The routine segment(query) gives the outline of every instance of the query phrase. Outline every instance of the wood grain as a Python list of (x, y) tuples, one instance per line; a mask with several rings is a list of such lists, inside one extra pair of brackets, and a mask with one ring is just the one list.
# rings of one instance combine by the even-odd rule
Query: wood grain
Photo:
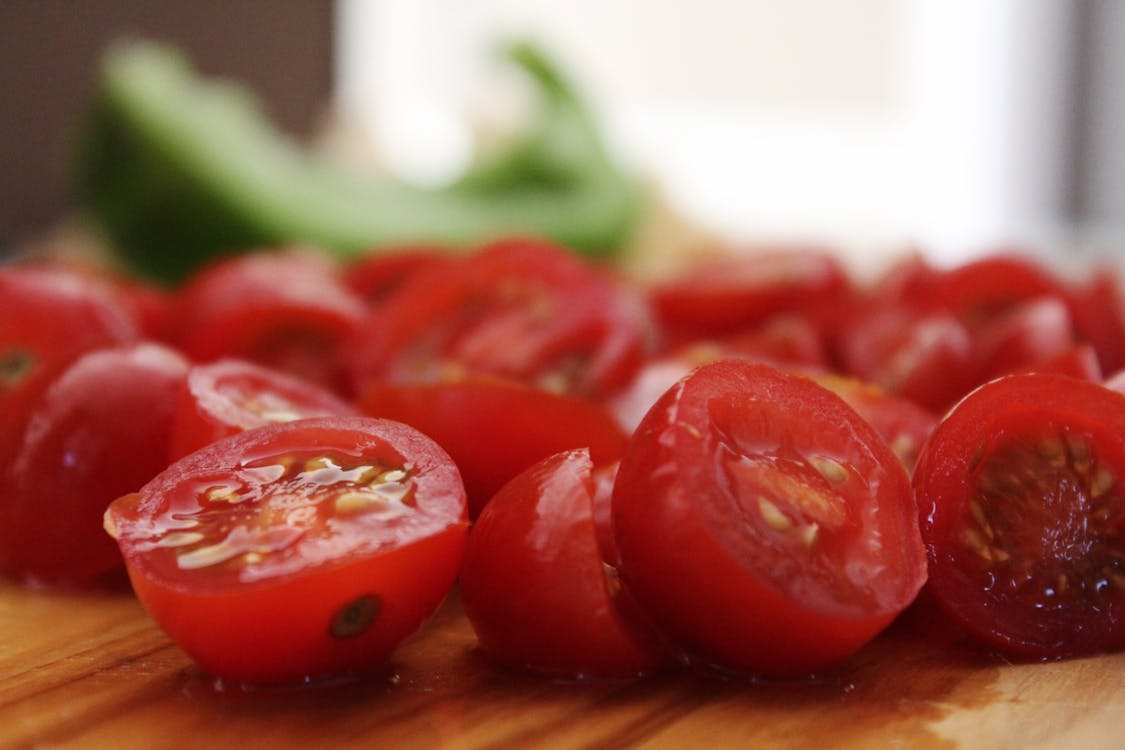
[(1119, 748), (1125, 745), (1125, 654), (1053, 663), (1009, 664), (973, 647), (931, 607), (921, 603), (834, 674), (808, 683), (764, 684), (681, 671), (633, 681), (607, 683), (563, 683), (497, 670), (482, 658), (456, 599), (449, 602), (419, 637), (403, 648), (385, 671), (357, 683), (249, 691), (213, 684), (156, 628), (131, 596), (54, 595), (0, 585), (0, 746), (128, 748), (196, 747), (241, 749), (298, 747), (603, 748), (781, 747), (786, 748)]

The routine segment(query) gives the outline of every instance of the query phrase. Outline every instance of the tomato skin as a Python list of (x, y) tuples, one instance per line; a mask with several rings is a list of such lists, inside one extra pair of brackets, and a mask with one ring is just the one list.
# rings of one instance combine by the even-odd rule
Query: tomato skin
[(605, 407), (571, 395), (552, 393), (501, 378), (475, 377), (455, 381), (414, 385), (374, 383), (357, 403), (363, 413), (408, 423), (433, 439), (452, 456), (460, 470), (468, 493), (470, 514), (476, 518), (490, 498), (508, 481), (541, 459), (565, 450), (587, 447), (597, 465), (614, 461), (624, 452), (627, 439)]
[(452, 260), (451, 251), (435, 246), (410, 246), (392, 249), (383, 248), (361, 257), (344, 269), (343, 278), (346, 285), (369, 305), (377, 305), (390, 296), (411, 277), (422, 271)]
[(1014, 251), (999, 251), (931, 276), (924, 292), (918, 295), (920, 304), (949, 311), (972, 330), (1023, 303), (1038, 298), (1064, 296), (1064, 287), (1052, 273), (1026, 256)]
[(405, 384), (433, 382), (455, 375), (482, 375), (511, 379), (554, 391), (598, 398), (627, 383), (653, 346), (654, 333), (647, 306), (627, 287), (560, 247), (533, 239), (515, 238), (495, 242), (468, 256), (459, 257), (410, 277), (390, 298), (376, 308), (352, 344), (351, 372), (356, 393), (363, 393), (372, 382), (384, 380)]
[(342, 347), (357, 330), (366, 313), (366, 305), (337, 278), (335, 268), (320, 256), (290, 251), (258, 252), (221, 260), (197, 273), (180, 292), (178, 317), (180, 328), (177, 344), (193, 361), (207, 362), (226, 357), (243, 358), (302, 377), (340, 394), (350, 394), (344, 371)]
[(4, 481), (3, 514), (6, 521), (0, 525), (0, 567), (24, 581), (55, 587), (92, 587), (113, 585), (121, 567), (121, 554), (100, 528), (102, 516), (111, 500), (142, 485), (166, 467), (174, 396), (186, 375), (187, 363), (179, 354), (158, 344), (140, 344), (128, 347), (95, 350), (80, 357), (51, 384), (28, 421)]
[(221, 438), (271, 423), (323, 416), (357, 414), (353, 408), (330, 392), (304, 380), (244, 360), (221, 359), (210, 363), (191, 367), (178, 394), (169, 452), (170, 459), (174, 461)]
[[(643, 420), (621, 464), (613, 495), (613, 528), (620, 554), (623, 581), (660, 631), (690, 660), (761, 675), (790, 676), (833, 668), (876, 634), (911, 602), (925, 579), (925, 564), (909, 484), (902, 466), (874, 431), (838, 397), (805, 378), (784, 374), (765, 365), (728, 360), (699, 368), (664, 395)], [(824, 519), (821, 529), (786, 515), (784, 536), (774, 538), (753, 507), (742, 507), (745, 493), (756, 496), (754, 488), (790, 484), (785, 472), (804, 472), (794, 455), (847, 455), (846, 501), (823, 500), (850, 519), (842, 526)], [(863, 570), (859, 581), (845, 585), (828, 555), (843, 554), (845, 570)], [(802, 501), (795, 495), (769, 490), (779, 506)], [(809, 489), (821, 480), (793, 473), (793, 481)], [(756, 480), (738, 473), (745, 461), (761, 474)], [(795, 539), (790, 534), (811, 531), (811, 535)], [(839, 543), (853, 552), (840, 552)]]
[(1064, 301), (1057, 297), (1041, 297), (1021, 302), (982, 325), (974, 340), (975, 359), (978, 372), (976, 382), (981, 383), (999, 376), (1025, 370), (1062, 355), (1077, 343), (1070, 314)]
[[(940, 423), (919, 458), (913, 479), (930, 570), (929, 590), (941, 607), (976, 639), (1010, 655), (1035, 658), (1071, 656), (1125, 648), (1125, 548), (1121, 541), (1125, 527), (1119, 483), (1092, 490), (1104, 470), (1112, 478), (1125, 470), (1125, 396), (1090, 382), (1052, 373), (1016, 374), (990, 382), (969, 393)], [(996, 475), (1016, 477), (1017, 484), (997, 484)], [(1067, 583), (1058, 586), (1055, 573), (1067, 576)], [(1102, 564), (1116, 565), (1119, 580)]]
[(611, 585), (617, 583), (600, 550), (593, 507), (596, 488), (588, 450), (580, 449), (553, 455), (524, 471), (503, 487), (489, 503), (473, 526), (460, 581), (464, 609), (485, 652), (494, 661), (516, 669), (567, 677), (606, 678), (634, 676), (654, 670), (663, 663), (663, 654), (645, 646), (618, 611)]
[[(385, 420), (360, 417), (326, 417), (269, 425), (225, 438), (175, 463), (134, 494), (117, 499), (106, 512), (106, 526), (118, 539), (136, 594), (158, 623), (210, 676), (252, 684), (289, 683), (368, 672), (381, 666), (401, 641), (418, 630), (439, 606), (454, 583), (463, 558), (467, 534), (464, 491), (453, 462), (436, 444), (410, 427)], [(333, 479), (322, 493), (315, 527), (306, 527), (298, 539), (256, 561), (240, 558), (184, 567), (181, 549), (167, 539), (183, 527), (184, 517), (199, 519), (216, 512), (216, 506), (205, 502), (199, 488), (230, 481), (244, 487), (249, 499), (221, 506), (230, 510), (215, 528), (190, 527), (205, 534), (234, 533), (228, 529), (251, 523), (265, 535), (288, 529), (293, 517), (273, 518), (298, 492), (291, 479), (247, 477), (246, 467), (293, 457), (314, 457), (322, 454), (409, 469), (413, 490), (411, 505), (394, 517), (354, 517), (336, 503), (351, 485)], [(336, 627), (344, 610), (365, 600), (376, 602), (372, 616), (355, 632), (340, 632)], [(281, 506), (268, 504), (270, 488), (281, 492)], [(214, 544), (214, 535), (196, 543)]]
[(1095, 347), (1102, 370), (1106, 372), (1114, 372), (1125, 367), (1125, 301), (1122, 297), (1117, 272), (1109, 268), (1097, 270), (1091, 279), (1069, 291), (1068, 301), (1077, 331), (1082, 339)]

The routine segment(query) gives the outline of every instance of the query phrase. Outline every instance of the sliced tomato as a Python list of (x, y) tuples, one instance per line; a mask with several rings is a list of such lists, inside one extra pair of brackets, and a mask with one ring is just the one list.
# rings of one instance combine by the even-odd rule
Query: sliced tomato
[(627, 439), (606, 408), (571, 395), (548, 392), (513, 381), (486, 377), (477, 377), (445, 382), (415, 385), (376, 383), (360, 398), (359, 406), (365, 413), (408, 423), (434, 439), (452, 456), (463, 476), (468, 495), (471, 515), (475, 518), (492, 496), (507, 482), (538, 461), (559, 452), (575, 448), (588, 448), (595, 463), (602, 464), (618, 459), (624, 451)]
[(929, 279), (924, 298), (917, 301), (930, 307), (949, 311), (973, 330), (1024, 302), (1043, 297), (1063, 297), (1065, 288), (1054, 274), (1025, 255), (1014, 251), (994, 253), (934, 275)]
[(1051, 374), (1023, 374), (992, 381), (971, 393), (941, 422), (919, 459), (913, 480), (930, 567), (930, 588), (936, 601), (974, 637), (1009, 654), (1032, 657), (1056, 657), (1125, 648), (1125, 487), (1120, 480), (1125, 472), (1125, 396), (1090, 382)]
[[(496, 662), (516, 669), (560, 676), (589, 678), (633, 676), (654, 670), (666, 660), (666, 653), (638, 634), (618, 610), (615, 601), (621, 589), (616, 570), (601, 552), (594, 510), (595, 496), (599, 488), (587, 449), (579, 449), (550, 456), (523, 472), (503, 487), (483, 511), (472, 529), (460, 582), (463, 606), (485, 653)], [(608, 507), (611, 482), (601, 482), (602, 502)]]
[(661, 282), (652, 289), (651, 295), (661, 323), (676, 342), (699, 338), (727, 335), (758, 324), (778, 313), (802, 314), (821, 323), (829, 323), (828, 316), (837, 315), (842, 304), (852, 293), (850, 281), (839, 260), (830, 251), (816, 248), (778, 248), (708, 258), (700, 261), (679, 275)]
[(352, 372), (358, 394), (377, 379), (407, 384), (440, 381), (452, 375), (490, 375), (517, 380), (549, 390), (596, 397), (620, 387), (630, 379), (652, 346), (652, 324), (639, 298), (622, 285), (562, 248), (534, 240), (516, 239), (497, 242), (473, 254), (412, 276), (398, 291), (378, 307), (353, 345)]
[(1081, 344), (1073, 346), (1054, 356), (1036, 362), (1019, 371), (1024, 372), (1030, 372), (1053, 373), (1096, 382), (1102, 382), (1103, 374), (1096, 351), (1090, 344)]
[(1069, 300), (1071, 312), (1080, 337), (1096, 349), (1102, 369), (1106, 372), (1114, 372), (1125, 367), (1125, 301), (1122, 297), (1117, 271), (1110, 268), (1103, 268), (1094, 273), (1091, 279), (1071, 290)]
[(175, 394), (185, 378), (188, 365), (182, 355), (156, 344), (141, 344), (122, 348), (99, 349), (83, 355), (52, 382), (28, 420), (10, 462), (0, 495), (0, 568), (28, 583), (58, 587), (101, 587), (123, 582), (120, 553), (101, 530), (101, 517), (109, 503), (122, 494), (132, 492), (165, 468)]
[(892, 395), (875, 386), (853, 378), (830, 374), (818, 374), (812, 376), (817, 383), (839, 396), (875, 429), (903, 464), (908, 472), (913, 471), (919, 451), (939, 421), (936, 416), (912, 402)]
[(357, 330), (366, 313), (366, 305), (338, 279), (335, 268), (322, 257), (302, 252), (257, 252), (223, 260), (196, 274), (181, 292), (179, 313), (181, 332), (177, 343), (194, 361), (207, 362), (226, 357), (247, 359), (309, 380), (339, 393), (350, 393), (344, 369), (342, 348)]
[(323, 416), (355, 415), (356, 410), (329, 391), (305, 380), (243, 360), (223, 359), (208, 364), (196, 365), (190, 369), (178, 396), (170, 445), (170, 460), (176, 460), (223, 437), (269, 424)]
[(348, 287), (370, 305), (377, 305), (390, 296), (411, 277), (420, 272), (451, 260), (450, 250), (434, 246), (410, 246), (392, 249), (382, 248), (360, 258), (349, 265), (343, 272), (343, 278)]
[(435, 611), (453, 584), (462, 560), (467, 533), (464, 491), (453, 462), (434, 442), (403, 424), (361, 417), (330, 417), (269, 425), (221, 440), (175, 463), (137, 492), (113, 502), (105, 516), (106, 529), (119, 541), (136, 594), (157, 622), (210, 676), (248, 683), (285, 683), (366, 672), (383, 665), (395, 647)]
[(1065, 302), (1059, 297), (1042, 297), (1020, 302), (982, 325), (974, 339), (974, 357), (978, 372), (976, 384), (1004, 375), (1026, 370), (1040, 363), (1061, 356), (1077, 343), (1069, 311)]
[(613, 494), (613, 525), (624, 583), (664, 635), (692, 661), (760, 675), (797, 675), (833, 668), (877, 634), (912, 601), (925, 580), (925, 562), (912, 495), (903, 466), (875, 431), (838, 397), (805, 377), (786, 374), (766, 365), (728, 360), (700, 367), (664, 395), (643, 420), (621, 464)]

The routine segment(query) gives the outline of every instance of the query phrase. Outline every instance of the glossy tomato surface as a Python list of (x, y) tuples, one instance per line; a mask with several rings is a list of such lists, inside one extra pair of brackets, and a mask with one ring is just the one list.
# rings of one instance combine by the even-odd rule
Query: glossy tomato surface
[(1020, 656), (1045, 657), (1081, 654), (1125, 647), (1125, 492), (1121, 479), (1125, 471), (1125, 396), (1090, 382), (1051, 374), (1012, 375), (986, 384), (967, 396), (939, 425), (918, 461), (914, 481), (930, 568), (930, 588), (935, 599), (976, 638), (1003, 651)]
[(33, 410), (12, 457), (0, 499), (0, 567), (26, 582), (52, 586), (85, 587), (123, 583), (120, 552), (102, 530), (101, 518), (109, 503), (124, 493), (133, 492), (165, 468), (175, 394), (186, 376), (188, 364), (180, 354), (160, 345), (142, 344), (92, 351), (79, 358), (51, 384)]
[(369, 671), (384, 663), (394, 648), (423, 624), (449, 592), (462, 561), (467, 532), (464, 492), (455, 465), (439, 447), (417, 431), (399, 423), (360, 417), (331, 417), (270, 425), (226, 438), (174, 464), (138, 491), (113, 503), (105, 515), (106, 529), (118, 539), (137, 596), (154, 618), (208, 675), (249, 683), (291, 682)]
[(358, 394), (379, 379), (403, 384), (432, 382), (462, 375), (488, 375), (513, 379), (548, 390), (598, 397), (628, 382), (650, 348), (652, 333), (647, 308), (626, 287), (560, 247), (534, 240), (512, 239), (494, 243), (477, 252), (413, 276), (374, 312), (352, 346), (352, 374)]
[(765, 365), (730, 360), (700, 367), (666, 393), (643, 420), (621, 464), (613, 495), (613, 528), (620, 554), (623, 581), (658, 627), (692, 661), (770, 677), (799, 675), (834, 667), (878, 633), (912, 601), (925, 579), (925, 560), (908, 479), (901, 464), (875, 431), (838, 397), (806, 378), (787, 374)]
[[(599, 488), (588, 451), (581, 449), (552, 455), (520, 474), (498, 492), (473, 526), (460, 582), (465, 611), (487, 656), (499, 663), (517, 669), (569, 677), (625, 677), (652, 671), (662, 663), (665, 654), (642, 640), (618, 610), (616, 600), (621, 588), (616, 571), (602, 553), (593, 505)], [(608, 504), (612, 483), (601, 483), (602, 502)]]
[(352, 407), (329, 391), (308, 381), (243, 360), (223, 359), (211, 363), (192, 366), (178, 395), (169, 453), (173, 461), (221, 438), (268, 424), (325, 416), (357, 414)]
[(499, 378), (477, 377), (452, 381), (417, 385), (376, 383), (358, 400), (361, 410), (370, 415), (392, 419), (412, 425), (435, 440), (453, 457), (465, 481), (471, 515), (476, 517), (495, 492), (516, 475), (547, 456), (574, 448), (588, 448), (593, 460), (600, 465), (618, 459), (625, 450), (626, 438), (607, 408), (575, 396), (553, 393)]
[(334, 266), (321, 256), (297, 252), (259, 252), (223, 260), (197, 273), (182, 290), (179, 303), (179, 346), (195, 361), (205, 362), (227, 357), (244, 358), (312, 381), (337, 392), (348, 393), (348, 382), (344, 372), (342, 347), (349, 341), (366, 314), (366, 305), (339, 280)]

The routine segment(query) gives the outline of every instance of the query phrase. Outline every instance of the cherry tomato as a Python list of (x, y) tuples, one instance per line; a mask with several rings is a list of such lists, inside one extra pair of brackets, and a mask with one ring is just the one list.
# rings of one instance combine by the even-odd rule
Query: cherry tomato
[(1082, 344), (1073, 346), (1054, 356), (1036, 362), (1020, 371), (1027, 372), (1053, 373), (1096, 382), (1102, 382), (1103, 374), (1096, 351), (1091, 344)]
[(937, 417), (910, 401), (892, 395), (875, 386), (853, 378), (830, 374), (817, 374), (812, 376), (817, 383), (839, 396), (876, 430), (909, 472), (913, 470), (920, 450), (938, 422)]
[(118, 540), (137, 596), (156, 621), (211, 676), (249, 683), (284, 683), (369, 671), (384, 663), (394, 648), (423, 624), (449, 592), (462, 560), (467, 533), (464, 492), (453, 462), (436, 444), (410, 427), (389, 421), (358, 417), (329, 417), (270, 425), (225, 438), (175, 463), (134, 494), (117, 499), (106, 512), (106, 529)]
[(974, 339), (974, 358), (977, 370), (976, 384), (1007, 374), (1022, 371), (1062, 355), (1077, 343), (1067, 305), (1059, 297), (1043, 297), (1020, 302), (1007, 311), (982, 324)]
[(838, 397), (805, 377), (786, 374), (767, 365), (728, 360), (700, 367), (665, 394), (643, 420), (620, 467), (613, 494), (613, 529), (620, 553), (622, 580), (664, 635), (692, 661), (763, 675), (798, 675), (834, 667), (878, 633), (912, 601), (925, 580), (925, 562), (910, 485), (902, 465), (875, 431)]
[(4, 490), (0, 497), (0, 568), (26, 581), (51, 586), (109, 586), (122, 579), (120, 553), (101, 530), (101, 517), (109, 503), (122, 494), (134, 491), (165, 468), (175, 394), (186, 375), (188, 363), (178, 353), (156, 344), (140, 344), (128, 347), (96, 350), (81, 356), (52, 383), (29, 418), (3, 483)]
[(361, 398), (358, 405), (365, 413), (408, 423), (436, 440), (453, 458), (461, 472), (467, 490), (471, 515), (475, 518), (492, 496), (508, 481), (538, 461), (556, 453), (573, 448), (589, 448), (593, 460), (600, 465), (615, 460), (625, 451), (626, 438), (606, 408), (575, 396), (552, 393), (511, 381), (484, 376), (454, 381), (415, 385), (373, 384)]
[(355, 410), (332, 393), (307, 381), (242, 360), (224, 359), (191, 367), (178, 396), (169, 454), (173, 461), (221, 438), (268, 424), (324, 416), (357, 414)]
[[(518, 669), (570, 677), (623, 677), (652, 671), (664, 661), (664, 653), (639, 637), (614, 603), (621, 590), (616, 571), (600, 551), (594, 511), (595, 493), (599, 490), (588, 451), (580, 449), (552, 455), (523, 472), (502, 488), (483, 511), (472, 530), (460, 581), (464, 609), (486, 654), (496, 662)], [(612, 481), (602, 483), (600, 503), (608, 504)]]
[(929, 280), (924, 298), (919, 303), (951, 312), (972, 330), (1024, 302), (1037, 298), (1053, 296), (1060, 297), (1064, 294), (1063, 286), (1050, 271), (1040, 266), (1029, 258), (1012, 252), (992, 254), (933, 275)]
[(451, 375), (480, 374), (516, 379), (548, 390), (597, 397), (627, 383), (651, 347), (651, 322), (639, 299), (625, 288), (564, 249), (538, 241), (515, 239), (497, 242), (477, 252), (412, 276), (398, 291), (377, 308), (353, 346), (353, 375), (358, 394), (376, 379), (413, 384), (445, 379)]
[(825, 324), (830, 315), (838, 315), (841, 304), (851, 293), (850, 282), (838, 259), (828, 251), (809, 248), (786, 248), (707, 258), (685, 272), (655, 286), (652, 291), (652, 299), (662, 325), (667, 328), (674, 341), (725, 335), (756, 325), (777, 313), (799, 313)]
[(1052, 374), (1023, 374), (992, 381), (971, 393), (940, 423), (920, 457), (913, 477), (930, 568), (930, 589), (935, 599), (976, 638), (1012, 655), (1036, 657), (1075, 655), (1125, 647), (1125, 490), (1120, 478), (1125, 472), (1125, 396), (1089, 382)]
[(1076, 328), (1081, 338), (1093, 345), (1097, 352), (1101, 367), (1106, 372), (1114, 372), (1125, 367), (1125, 302), (1122, 298), (1117, 272), (1112, 269), (1101, 269), (1087, 282), (1072, 290), (1068, 299)]
[(412, 276), (420, 272), (451, 260), (450, 251), (438, 247), (424, 246), (414, 246), (392, 249), (380, 249), (358, 259), (344, 270), (344, 283), (370, 305), (379, 304), (390, 296)]
[(290, 252), (260, 252), (226, 259), (199, 272), (181, 292), (180, 309), (181, 333), (178, 344), (192, 360), (206, 362), (225, 357), (244, 358), (312, 381), (339, 393), (348, 393), (348, 381), (344, 373), (342, 347), (357, 330), (366, 313), (366, 306), (338, 278), (333, 267), (320, 256)]

